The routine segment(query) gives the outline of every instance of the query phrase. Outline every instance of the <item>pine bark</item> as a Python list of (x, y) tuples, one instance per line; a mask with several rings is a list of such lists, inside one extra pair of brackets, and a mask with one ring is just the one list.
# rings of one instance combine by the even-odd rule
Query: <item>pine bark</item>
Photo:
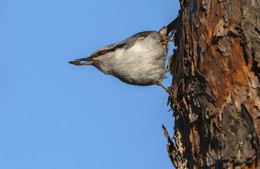
[(175, 20), (174, 29), (176, 29), (174, 40), (177, 47), (170, 61), (169, 68), (173, 78), (169, 100), (175, 119), (174, 135), (172, 140), (164, 127), (165, 136), (168, 140), (167, 148), (169, 156), (174, 166), (179, 169), (216, 168), (234, 168), (253, 169), (260, 168), (260, 156), (259, 151), (260, 141), (260, 44), (260, 0), (182, 0), (178, 18)]

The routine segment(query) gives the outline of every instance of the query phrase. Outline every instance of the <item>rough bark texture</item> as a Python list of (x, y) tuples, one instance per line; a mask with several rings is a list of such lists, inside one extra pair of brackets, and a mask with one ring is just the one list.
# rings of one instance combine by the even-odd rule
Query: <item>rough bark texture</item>
[(176, 168), (238, 168), (251, 169), (260, 168), (259, 144), (260, 134), (260, 88), (259, 84), (260, 76), (260, 0), (184, 0), (180, 2), (181, 8), (177, 21), (177, 31), (175, 35), (175, 44), (178, 48), (174, 52), (170, 65), (171, 74), (173, 75), (173, 81), (171, 89), (172, 93), (169, 98), (169, 102), (173, 110), (175, 119), (174, 136), (174, 141), (172, 141), (164, 127), (164, 131), (168, 141), (167, 149), (172, 162)]

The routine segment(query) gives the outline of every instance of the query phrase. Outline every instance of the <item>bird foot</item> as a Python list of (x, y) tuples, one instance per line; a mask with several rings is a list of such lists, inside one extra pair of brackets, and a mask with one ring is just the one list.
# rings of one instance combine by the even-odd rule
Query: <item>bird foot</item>
[(162, 87), (167, 93), (171, 94), (171, 93), (170, 89), (165, 87), (165, 86), (162, 85), (162, 80), (164, 79), (160, 79), (157, 84), (158, 85)]
[(167, 36), (162, 40), (162, 44), (165, 45), (169, 42), (175, 42), (173, 41), (175, 40), (171, 39), (175, 32), (172, 31), (169, 36)]

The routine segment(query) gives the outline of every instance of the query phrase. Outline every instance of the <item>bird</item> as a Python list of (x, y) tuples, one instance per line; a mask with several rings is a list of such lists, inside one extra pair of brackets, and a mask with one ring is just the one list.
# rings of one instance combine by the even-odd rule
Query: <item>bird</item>
[(105, 74), (111, 75), (117, 78), (123, 82), (128, 84), (140, 86), (158, 85), (162, 87), (165, 91), (169, 93), (169, 89), (163, 86), (162, 82), (165, 77), (165, 64), (168, 51), (168, 42), (171, 41), (168, 35), (167, 27), (163, 27), (158, 31), (145, 31), (137, 33), (133, 35), (122, 41), (105, 46), (92, 53), (89, 57), (76, 59), (68, 63), (78, 66), (91, 65), (95, 67)]

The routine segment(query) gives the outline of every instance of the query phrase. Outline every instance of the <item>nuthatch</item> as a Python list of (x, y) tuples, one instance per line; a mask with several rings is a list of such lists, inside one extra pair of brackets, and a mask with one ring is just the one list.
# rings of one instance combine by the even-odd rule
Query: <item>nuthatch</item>
[(167, 27), (164, 27), (158, 31), (146, 31), (135, 34), (124, 40), (101, 48), (94, 52), (90, 57), (78, 59), (68, 62), (77, 66), (82, 65), (91, 65), (97, 68), (105, 74), (113, 75), (125, 83), (134, 85), (145, 86), (157, 84), (164, 88), (169, 93), (169, 89), (164, 87), (162, 84), (162, 80), (164, 79), (165, 67), (165, 62), (167, 54), (169, 37), (167, 35)]

